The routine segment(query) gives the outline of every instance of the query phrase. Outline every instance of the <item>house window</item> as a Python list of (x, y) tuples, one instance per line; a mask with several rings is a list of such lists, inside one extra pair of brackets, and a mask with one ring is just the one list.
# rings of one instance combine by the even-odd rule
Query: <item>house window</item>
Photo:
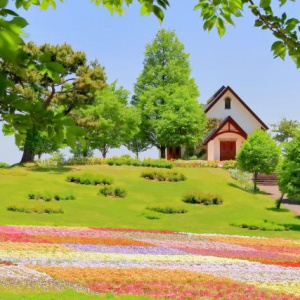
[(231, 100), (228, 96), (226, 99), (225, 97), (225, 109), (231, 109)]

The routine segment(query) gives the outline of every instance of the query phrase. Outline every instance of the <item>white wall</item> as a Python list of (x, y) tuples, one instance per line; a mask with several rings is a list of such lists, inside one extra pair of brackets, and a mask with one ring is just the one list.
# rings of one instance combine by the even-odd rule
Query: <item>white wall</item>
[[(217, 118), (224, 119), (230, 115), (247, 134), (251, 134), (257, 128), (261, 129), (261, 124), (257, 120), (234, 96), (229, 90), (218, 101), (206, 114), (208, 118)], [(231, 99), (231, 109), (225, 109), (225, 105), (224, 101), (227, 96)]]
[(224, 140), (231, 141), (236, 141), (236, 154), (240, 148), (241, 145), (245, 139), (241, 136), (237, 134), (233, 133), (223, 133), (225, 134), (221, 134), (215, 137), (213, 140), (209, 141), (207, 149), (207, 159), (210, 160), (220, 160), (220, 141), (226, 141)]

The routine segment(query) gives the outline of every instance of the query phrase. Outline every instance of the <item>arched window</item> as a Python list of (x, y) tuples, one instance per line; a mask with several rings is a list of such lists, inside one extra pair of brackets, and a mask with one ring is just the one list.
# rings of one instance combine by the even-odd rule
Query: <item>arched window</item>
[(225, 97), (225, 109), (231, 109), (231, 100), (228, 96), (226, 99)]

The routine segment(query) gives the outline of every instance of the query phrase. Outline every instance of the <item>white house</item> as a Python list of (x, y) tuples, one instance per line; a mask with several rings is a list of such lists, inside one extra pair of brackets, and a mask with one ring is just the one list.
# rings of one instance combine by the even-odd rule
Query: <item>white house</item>
[(224, 160), (235, 159), (237, 153), (242, 143), (247, 137), (247, 135), (252, 133), (256, 129), (261, 129), (266, 130), (269, 128), (229, 86), (222, 86), (212, 97), (208, 102), (204, 108), (207, 118), (217, 118), (222, 120), (218, 128), (209, 133), (207, 137), (203, 140), (203, 145), (207, 147), (207, 160)]
[[(206, 149), (206, 153), (203, 159), (212, 160), (228, 160), (235, 159), (238, 150), (243, 142), (247, 137), (247, 135), (252, 133), (256, 129), (268, 130), (268, 127), (231, 88), (230, 86), (222, 86), (208, 101), (204, 108), (207, 118), (213, 118), (220, 119), (221, 121), (218, 127), (210, 132), (203, 141), (203, 145)], [(182, 155), (183, 149), (180, 147), (168, 147), (166, 150), (166, 155), (167, 159), (177, 159)]]

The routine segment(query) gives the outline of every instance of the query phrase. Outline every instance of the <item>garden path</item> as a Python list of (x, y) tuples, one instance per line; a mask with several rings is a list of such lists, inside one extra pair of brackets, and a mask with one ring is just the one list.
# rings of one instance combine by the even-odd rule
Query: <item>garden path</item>
[[(268, 193), (271, 197), (275, 199), (279, 199), (281, 196), (281, 194), (277, 185), (259, 185), (259, 189)], [(296, 204), (296, 203), (286, 198), (284, 198), (282, 202), (283, 206), (287, 209), (288, 209), (294, 212), (296, 216), (300, 217), (300, 204)]]

